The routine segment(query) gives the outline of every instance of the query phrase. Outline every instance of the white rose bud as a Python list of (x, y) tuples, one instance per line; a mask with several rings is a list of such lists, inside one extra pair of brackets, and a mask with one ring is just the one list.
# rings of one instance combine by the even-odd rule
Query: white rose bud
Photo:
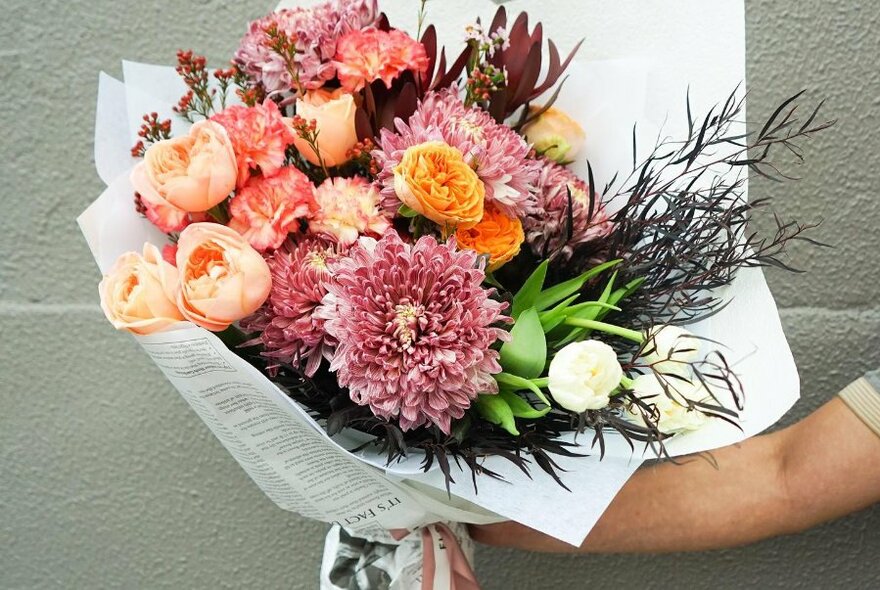
[[(561, 164), (572, 161), (583, 146), (585, 139), (585, 132), (578, 123), (561, 110), (551, 107), (531, 122), (523, 127), (522, 131), (528, 142), (532, 144), (535, 150), (549, 159)], [(533, 107), (531, 112), (535, 112), (542, 107)]]
[(654, 328), (647, 336), (647, 342), (645, 346), (647, 353), (643, 356), (644, 361), (652, 366), (655, 372), (685, 376), (689, 376), (691, 372), (690, 363), (698, 361), (700, 357), (699, 342), (690, 332), (679, 327), (671, 325), (663, 325)]
[[(709, 417), (697, 410), (692, 410), (669, 397), (664, 389), (663, 384), (655, 374), (648, 374), (640, 376), (633, 380), (631, 388), (636, 396), (646, 403), (655, 407), (659, 416), (657, 427), (662, 433), (671, 434), (697, 430), (703, 427), (708, 421)], [(703, 401), (708, 397), (708, 393), (702, 384), (682, 381), (674, 378), (666, 381), (666, 385), (672, 394), (678, 398), (685, 398), (695, 401)], [(645, 426), (645, 422), (641, 409), (634, 405), (626, 411), (625, 417), (631, 421)]]
[(614, 350), (606, 344), (597, 340), (586, 340), (567, 345), (558, 352), (550, 364), (548, 376), (548, 388), (553, 398), (562, 408), (579, 413), (588, 410), (594, 410), (606, 407), (610, 400), (610, 393), (619, 386), (623, 372)]

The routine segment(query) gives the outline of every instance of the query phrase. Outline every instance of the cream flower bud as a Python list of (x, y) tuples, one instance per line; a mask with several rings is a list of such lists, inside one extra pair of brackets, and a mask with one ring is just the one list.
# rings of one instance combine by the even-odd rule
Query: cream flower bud
[[(578, 123), (561, 110), (551, 107), (523, 128), (523, 132), (528, 142), (532, 144), (535, 150), (549, 159), (561, 164), (572, 161), (583, 146), (585, 139), (585, 132)], [(532, 108), (533, 112), (542, 107)]]
[[(697, 430), (703, 427), (708, 421), (709, 417), (697, 410), (691, 409), (675, 400), (684, 401), (683, 397), (695, 401), (702, 401), (710, 396), (701, 383), (686, 382), (675, 378), (666, 381), (666, 386), (676, 399), (672, 399), (664, 388), (664, 384), (657, 375), (652, 373), (640, 376), (633, 380), (631, 388), (636, 396), (646, 403), (654, 407), (659, 416), (656, 425), (661, 432), (671, 434)], [(625, 417), (631, 421), (645, 426), (645, 421), (641, 410), (634, 405), (627, 409)]]
[(548, 388), (555, 402), (563, 408), (575, 412), (600, 409), (608, 405), (611, 393), (620, 383), (623, 372), (614, 349), (599, 340), (586, 340), (567, 345), (557, 353), (550, 364), (548, 376)]
[(699, 360), (700, 356), (699, 340), (695, 338), (693, 334), (679, 327), (671, 325), (662, 325), (654, 328), (646, 336), (645, 354), (642, 359), (652, 366), (655, 372), (687, 376), (691, 373), (690, 364)]

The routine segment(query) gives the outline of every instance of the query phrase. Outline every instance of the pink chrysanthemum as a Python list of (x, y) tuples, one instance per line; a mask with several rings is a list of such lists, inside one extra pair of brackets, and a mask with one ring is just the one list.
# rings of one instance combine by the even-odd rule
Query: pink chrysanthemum
[[(591, 211), (589, 185), (567, 168), (547, 159), (540, 159), (541, 170), (537, 185), (535, 206), (523, 220), (526, 240), (536, 255), (541, 256), (560, 255), (567, 260), (572, 254), (575, 246), (606, 237), (612, 229), (612, 224), (598, 196), (595, 196)], [(568, 229), (569, 190), (571, 194), (572, 218), (571, 239), (567, 239)]]
[(250, 23), (248, 31), (241, 41), (233, 60), (251, 79), (262, 84), (267, 93), (290, 90), (295, 84), (283, 57), (270, 48), (266, 30), (273, 26), (295, 41), (296, 52), (295, 57), (297, 78), (304, 89), (311, 90), (319, 88), (336, 76), (336, 68), (332, 61), (336, 54), (338, 40), (349, 32), (356, 31), (375, 24), (379, 14), (376, 0), (335, 0), (307, 8), (300, 7), (278, 11)]
[(265, 348), (265, 356), (284, 363), (296, 365), (305, 360), (305, 373), (311, 377), (318, 368), (322, 358), (331, 359), (336, 341), (325, 332), (323, 319), (314, 314), (327, 292), (326, 285), (331, 278), (341, 256), (337, 244), (314, 236), (306, 236), (295, 241), (289, 240), (266, 259), (272, 275), (272, 287), (266, 303), (253, 315), (241, 322), (242, 329), (260, 333), (259, 338)]
[(288, 234), (297, 230), (298, 220), (306, 217), (315, 208), (314, 187), (308, 178), (295, 167), (283, 167), (275, 176), (260, 176), (253, 179), (233, 197), (229, 205), (230, 219), (229, 225), (247, 239), (254, 248), (261, 252), (279, 247), (284, 241)]
[(251, 177), (251, 172), (259, 168), (264, 176), (274, 175), (284, 163), (286, 147), (294, 142), (295, 136), (289, 125), (285, 121), (274, 101), (267, 99), (264, 104), (251, 107), (239, 105), (231, 106), (210, 118), (224, 127), (231, 141), (238, 168), (237, 183), (238, 188), (243, 187)]
[(343, 245), (351, 245), (363, 234), (381, 235), (391, 227), (390, 220), (378, 209), (380, 195), (374, 186), (361, 177), (344, 178), (340, 177), (330, 178), (325, 180), (315, 191), (316, 207), (309, 220), (309, 232), (331, 236)]
[(466, 107), (454, 88), (443, 91), (428, 93), (408, 122), (395, 120), (396, 132), (382, 130), (379, 148), (373, 154), (381, 168), (378, 180), (382, 186), (383, 206), (389, 213), (395, 213), (401, 204), (394, 190), (394, 170), (407, 148), (430, 141), (443, 141), (461, 151), (484, 183), (486, 200), (494, 203), (509, 217), (522, 217), (531, 207), (534, 199), (533, 192), (540, 165), (527, 157), (530, 149), (525, 140), (509, 127), (495, 122), (487, 112), (477, 107)]
[(388, 232), (381, 240), (361, 239), (337, 267), (319, 315), (328, 319), (326, 329), (339, 343), (330, 368), (336, 371), (339, 385), (349, 388), (351, 397), (357, 404), (369, 406), (377, 416), (398, 419), (401, 429), (408, 430), (430, 422), (448, 434), (452, 419), (460, 418), (478, 394), (498, 392), (492, 375), (501, 371), (497, 352), (489, 347), (496, 341), (507, 336), (507, 332), (491, 325), (503, 319), (504, 304), (489, 298), (490, 291), (483, 288), (484, 272), (475, 252), (457, 249), (454, 243), (440, 244), (432, 237), (422, 237), (414, 244), (407, 244), (394, 232)]
[(340, 39), (337, 46), (337, 52), (334, 62), (339, 80), (346, 91), (353, 92), (360, 90), (367, 84), (379, 79), (390, 89), (394, 79), (407, 70), (424, 74), (428, 66), (428, 57), (424, 46), (401, 30), (383, 31), (373, 28), (360, 31), (353, 31)]

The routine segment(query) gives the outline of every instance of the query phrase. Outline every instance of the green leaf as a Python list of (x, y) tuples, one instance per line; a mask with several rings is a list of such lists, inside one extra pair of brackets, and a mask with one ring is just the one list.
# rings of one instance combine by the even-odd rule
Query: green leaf
[(505, 399), (499, 395), (479, 395), (474, 405), (482, 418), (489, 422), (500, 426), (509, 433), (516, 436), (520, 434), (517, 430), (513, 412)]
[(514, 391), (523, 390), (528, 390), (534, 393), (541, 402), (549, 406), (550, 402), (538, 386), (529, 379), (525, 379), (511, 374), (502, 372), (493, 376), (499, 384), (507, 386)]
[[(622, 300), (633, 294), (644, 282), (646, 278), (638, 278), (629, 282), (623, 287), (616, 290), (609, 296), (607, 300), (610, 305), (615, 306)], [(611, 310), (606, 310), (599, 313), (595, 319), (603, 319)], [(620, 308), (614, 308), (618, 310)]]
[(407, 205), (402, 203), (397, 212), (401, 217), (409, 218), (413, 218), (419, 215), (419, 213)]
[(537, 299), (542, 290), (549, 262), (548, 260), (544, 260), (526, 280), (518, 292), (514, 295), (511, 310), (511, 316), (516, 320), (522, 312), (534, 306)]
[(542, 326), (545, 334), (560, 324), (569, 313), (569, 307), (579, 296), (579, 294), (575, 294), (562, 302), (552, 309), (548, 311), (539, 314)]
[(537, 310), (532, 307), (524, 311), (515, 322), (511, 332), (511, 339), (503, 344), (500, 350), (500, 362), (505, 371), (520, 377), (527, 379), (539, 377), (543, 371), (547, 359), (546, 338)]
[[(555, 345), (560, 348), (573, 341), (579, 339), (588, 332), (585, 328), (575, 327), (561, 340)], [(601, 303), (608, 303), (611, 296), (614, 284), (617, 276), (617, 272), (613, 273), (598, 300)], [(594, 307), (585, 310), (572, 317), (578, 317), (582, 319), (594, 320), (601, 314), (604, 316), (602, 307)]]
[(505, 401), (511, 410), (514, 417), (533, 419), (542, 417), (549, 413), (552, 408), (548, 405), (543, 409), (539, 410), (534, 408), (524, 399), (512, 391), (502, 389), (499, 394)]
[(534, 305), (539, 311), (542, 311), (575, 293), (579, 291), (587, 281), (620, 263), (622, 259), (616, 259), (599, 265), (567, 281), (560, 283), (549, 288), (540, 293), (535, 300)]

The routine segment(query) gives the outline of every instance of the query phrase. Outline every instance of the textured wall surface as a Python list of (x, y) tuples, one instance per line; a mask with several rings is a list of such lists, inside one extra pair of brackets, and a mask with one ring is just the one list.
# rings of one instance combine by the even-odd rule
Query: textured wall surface
[[(96, 304), (96, 270), (73, 219), (102, 189), (91, 162), (97, 71), (118, 75), (121, 58), (169, 64), (176, 48), (195, 45), (217, 63), (230, 54), (246, 20), (260, 16), (270, 1), (60, 0), (4, 0), (0, 32), (0, 374), (0, 588), (315, 588), (324, 527), (271, 506), (131, 340), (108, 329)], [(880, 366), (879, 234), (865, 225), (880, 218), (880, 160), (880, 34), (880, 3), (868, 0), (747, 0), (748, 76), (753, 92), (749, 111), (755, 119), (768, 115), (774, 101), (805, 86), (825, 97), (840, 126), (808, 147), (803, 181), (782, 186), (759, 181), (752, 184), (752, 196), (774, 195), (779, 212), (826, 223), (815, 236), (836, 246), (835, 250), (792, 249), (792, 261), (811, 270), (807, 275), (768, 273), (804, 380), (803, 399), (784, 422), (801, 418), (865, 369)], [(481, 548), (476, 563), (488, 589), (598, 588), (679, 586), (695, 588), (880, 588), (880, 507), (806, 533), (737, 550), (668, 557), (551, 557)]]

